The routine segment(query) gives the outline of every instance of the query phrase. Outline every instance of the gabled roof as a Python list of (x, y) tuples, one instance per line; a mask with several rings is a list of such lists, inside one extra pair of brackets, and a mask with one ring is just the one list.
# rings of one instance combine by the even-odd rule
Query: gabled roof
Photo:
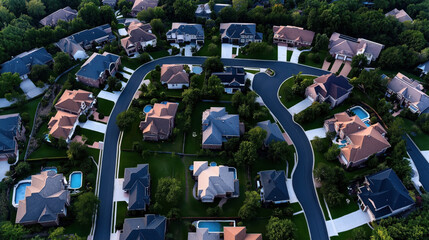
[(13, 152), (15, 151), (16, 143), (15, 139), (18, 129), (20, 121), (20, 117), (18, 113), (14, 114), (4, 115), (0, 116), (0, 154), (3, 153), (8, 153)]
[(81, 52), (82, 55), (84, 55), (80, 58), (86, 58), (87, 56), (84, 49), (72, 38), (68, 37), (69, 38), (64, 38), (59, 40), (56, 44), (62, 51), (69, 54), (73, 56), (75, 56), (76, 53)]
[(158, 0), (135, 0), (133, 5), (131, 11), (135, 12), (139, 12), (143, 10), (145, 10), (149, 8), (155, 8), (158, 4)]
[(262, 240), (262, 234), (247, 234), (246, 231), (246, 227), (224, 227), (224, 239), (227, 240)]
[(217, 15), (223, 8), (228, 7), (232, 7), (232, 5), (230, 4), (215, 4), (213, 9)]
[(388, 89), (398, 94), (401, 94), (406, 100), (411, 102), (411, 103), (419, 108), (420, 112), (424, 112), (425, 110), (429, 108), (429, 96), (421, 90), (425, 88), (417, 81), (411, 79), (400, 73), (398, 73), (388, 84)]
[(367, 128), (367, 127), (359, 117), (355, 115), (356, 116), (350, 116), (345, 112), (340, 113), (334, 114), (334, 118), (326, 120), (325, 122), (332, 123), (335, 125), (336, 129), (338, 129), (338, 132), (342, 131), (346, 136), (353, 133), (360, 131)]
[(315, 34), (313, 31), (305, 30), (302, 28), (294, 26), (286, 25), (288, 26), (273, 26), (274, 37), (284, 39), (291, 40), (299, 42), (305, 42), (312, 43)]
[(86, 108), (89, 107), (94, 100), (92, 93), (84, 90), (65, 90), (63, 94), (55, 105), (56, 108), (59, 108), (67, 110), (71, 112), (73, 112), (77, 113), (82, 107)]
[(219, 233), (215, 233), (209, 232), (209, 229), (207, 228), (196, 228), (196, 232), (188, 232), (188, 236), (187, 240), (220, 240), (220, 235)]
[(337, 76), (333, 73), (329, 73), (331, 74), (326, 74), (314, 79), (314, 83), (308, 87), (308, 91), (314, 100), (319, 94), (325, 98), (331, 97), (336, 100), (342, 97), (350, 92), (354, 88), (345, 77), (341, 75)]
[(427, 74), (429, 71), (429, 61), (428, 61), (424, 63), (423, 63), (418, 66), (419, 70), (420, 68), (424, 74)]
[(240, 135), (239, 116), (230, 114), (227, 113), (224, 107), (212, 107), (204, 111), (202, 115), (203, 132), (202, 143), (206, 145), (221, 145), (224, 140), (224, 136), (234, 137), (232, 136), (239, 137)]
[(404, 9), (399, 10), (396, 8), (385, 14), (385, 16), (392, 16), (396, 18), (399, 22), (412, 21), (414, 20), (403, 10)]
[(256, 32), (256, 24), (252, 23), (221, 23), (220, 26), (220, 30), (221, 38), (227, 37), (230, 38), (240, 38), (242, 34), (243, 35), (254, 35), (255, 39), (262, 39), (262, 34), (258, 32)]
[(204, 3), (206, 4), (200, 4), (198, 5), (196, 11), (195, 9), (195, 13), (196, 17), (202, 17), (209, 18), (211, 14), (212, 10), (211, 12), (210, 7), (208, 3)]
[(77, 10), (74, 10), (68, 6), (66, 7), (58, 10), (52, 13), (44, 18), (40, 20), (40, 23), (45, 26), (47, 25), (54, 26), (58, 24), (56, 23), (60, 20), (62, 20), (68, 22), (77, 17)]
[(274, 142), (278, 141), (280, 142), (285, 140), (282, 133), (280, 129), (276, 123), (272, 123), (268, 120), (265, 121), (259, 122), (258, 121), (257, 126), (258, 126), (265, 130), (267, 133), (267, 135), (264, 141), (264, 144), (268, 146), (270, 143), (274, 141)]
[(31, 186), (26, 187), (24, 200), (20, 200), (19, 203), (16, 218), (16, 223), (38, 222), (39, 223), (56, 221), (58, 219), (58, 215), (62, 214), (66, 215), (66, 208), (70, 203), (70, 194), (68, 190), (66, 190), (62, 174), (57, 174), (53, 171), (45, 171), (37, 175), (33, 175), (31, 178)]
[(27, 52), (23, 52), (10, 60), (2, 64), (0, 72), (2, 73), (9, 72), (13, 73), (17, 73), (21, 76), (30, 73), (32, 66), (37, 65), (45, 65), (53, 60), (52, 56), (47, 51), (45, 48), (36, 48)]
[(363, 38), (358, 38), (358, 39), (348, 36), (334, 32), (331, 36), (329, 46), (329, 51), (331, 55), (338, 54), (347, 55), (345, 56), (352, 57), (358, 54), (371, 54), (373, 59), (377, 59), (381, 51), (384, 47), (384, 45), (379, 43), (374, 42)]
[(228, 85), (226, 86), (233, 85), (244, 85), (245, 83), (245, 79), (246, 73), (243, 67), (227, 67), (224, 72), (220, 72), (212, 73), (212, 75), (216, 75), (221, 81), (222, 83)]
[(70, 133), (73, 128), (75, 123), (78, 118), (78, 116), (76, 115), (61, 111), (57, 111), (56, 115), (49, 120), (48, 126), (49, 130), (49, 134), (56, 138), (60, 138), (67, 139)]
[(193, 24), (177, 22), (173, 22), (172, 24), (172, 28), (165, 34), (170, 35), (174, 33), (178, 35), (187, 35), (185, 34), (192, 35), (196, 35), (197, 39), (204, 39), (204, 30), (201, 24)]
[(135, 45), (139, 42), (147, 42), (156, 39), (156, 36), (153, 34), (147, 31), (142, 28), (135, 28), (130, 30), (130, 28), (129, 27), (128, 32), (129, 36), (121, 39), (121, 46), (125, 48), (128, 48), (129, 45)]
[(150, 185), (149, 164), (139, 164), (134, 168), (127, 168), (125, 169), (123, 186), (123, 190), (129, 192), (129, 199), (128, 210), (146, 210), (146, 205), (150, 204), (150, 193), (147, 189), (151, 186)]
[(409, 193), (396, 174), (392, 169), (387, 169), (382, 171), (366, 177), (368, 184), (367, 186), (363, 186), (359, 188), (360, 192), (358, 194), (361, 199), (365, 205), (369, 207), (371, 211), (374, 215), (376, 219), (381, 218), (395, 211), (405, 207), (413, 205), (414, 203), (413, 199), (409, 195)]
[(120, 235), (120, 240), (165, 240), (166, 224), (166, 218), (163, 216), (151, 214), (147, 214), (142, 218), (127, 218), (124, 220), (123, 229)]
[(121, 57), (119, 56), (111, 53), (105, 52), (103, 54), (95, 53), (92, 54), (81, 67), (81, 69), (75, 75), (80, 76), (95, 80), (97, 80), (104, 71), (109, 70), (110, 64), (115, 63)]
[(177, 64), (163, 64), (161, 68), (161, 77), (160, 79), (163, 84), (167, 83), (168, 84), (188, 84), (189, 82), (189, 76), (184, 70), (183, 65)]
[(140, 129), (143, 130), (143, 134), (147, 133), (151, 135), (161, 135), (159, 134), (167, 135), (170, 133), (173, 126), (174, 119), (177, 111), (178, 105), (177, 103), (168, 102), (164, 104), (155, 103), (153, 107), (146, 115), (146, 119), (140, 123)]
[(285, 201), (289, 200), (289, 196), (286, 183), (286, 176), (284, 171), (267, 170), (258, 172), (260, 179), (264, 192), (263, 197), (265, 201), (274, 201), (272, 202), (281, 201)]

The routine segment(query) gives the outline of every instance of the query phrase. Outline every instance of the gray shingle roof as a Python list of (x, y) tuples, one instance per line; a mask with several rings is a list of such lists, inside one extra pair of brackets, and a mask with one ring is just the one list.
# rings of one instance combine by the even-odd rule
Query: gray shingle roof
[(267, 132), (267, 135), (264, 141), (265, 146), (266, 145), (268, 145), (272, 142), (281, 141), (285, 141), (285, 140), (280, 129), (276, 123), (272, 123), (268, 120), (265, 121), (256, 123), (258, 124), (256, 125), (260, 127), (263, 129)]
[(203, 114), (202, 120), (203, 128), (203, 134), (202, 143), (208, 145), (221, 145), (225, 141), (227, 136), (230, 137), (240, 137), (239, 116), (237, 115), (233, 115), (227, 113), (224, 107), (212, 107), (206, 110)]
[(120, 235), (120, 240), (165, 240), (166, 222), (166, 217), (152, 214), (147, 214), (142, 218), (126, 218), (124, 221), (123, 229)]
[(129, 210), (145, 210), (147, 205), (150, 203), (150, 191), (148, 191), (150, 185), (149, 164), (140, 164), (135, 168), (127, 168), (125, 169), (123, 186), (123, 190), (129, 192), (129, 202), (128, 206)]
[(424, 89), (418, 82), (410, 79), (404, 75), (399, 72), (388, 84), (388, 89), (398, 94), (402, 95), (405, 99), (413, 104), (419, 108), (420, 112), (423, 112), (429, 108), (429, 96), (420, 90)]
[(262, 38), (262, 33), (256, 32), (256, 24), (252, 23), (222, 23), (220, 26), (221, 39), (222, 38), (226, 37), (231, 38), (240, 38), (241, 35), (254, 35), (257, 40)]
[(48, 25), (55, 26), (59, 20), (67, 21), (67, 22), (77, 17), (77, 10), (74, 10), (68, 6), (66, 7), (58, 10), (50, 14), (44, 18), (40, 20), (40, 23), (45, 26)]
[(196, 35), (197, 37), (197, 39), (204, 39), (204, 30), (201, 24), (192, 24), (175, 22), (173, 23), (172, 24), (172, 29), (170, 29), (167, 33), (167, 35), (172, 35), (170, 34), (175, 33), (179, 35), (183, 34), (186, 35), (186, 34), (191, 35)]
[(223, 8), (228, 7), (232, 7), (232, 5), (230, 4), (215, 4), (213, 9), (217, 15)]
[(9, 72), (13, 73), (17, 73), (21, 76), (30, 73), (32, 66), (37, 65), (45, 65), (53, 60), (52, 55), (47, 52), (45, 48), (36, 48), (27, 52), (23, 52), (12, 59), (2, 64), (1, 73)]
[(286, 176), (284, 171), (267, 170), (258, 172), (260, 179), (264, 192), (263, 197), (264, 201), (285, 201), (289, 200), (289, 196), (286, 183)]
[(20, 120), (19, 114), (12, 114), (8, 115), (0, 116), (0, 154), (5, 153), (9, 153), (14, 152), (16, 143), (15, 140), (16, 135), (18, 128)]
[(120, 57), (117, 55), (105, 52), (103, 55), (96, 53), (93, 54), (84, 64), (81, 68), (76, 74), (77, 76), (81, 76), (92, 79), (96, 80), (99, 78), (100, 74), (106, 70), (109, 70), (109, 67), (111, 63), (115, 63)]
[(309, 87), (314, 87), (317, 94), (319, 94), (325, 98), (329, 97), (330, 96), (334, 99), (338, 99), (342, 97), (351, 91), (353, 87), (345, 77), (341, 75), (337, 76), (334, 73), (323, 75), (314, 80), (317, 82)]
[(222, 83), (228, 85), (226, 86), (233, 85), (241, 85), (245, 84), (245, 78), (246, 74), (244, 70), (244, 68), (238, 67), (227, 67), (224, 72), (222, 72), (212, 73), (212, 74), (217, 76), (221, 81)]
[(368, 188), (365, 186), (360, 187), (359, 189), (362, 193), (358, 193), (364, 204), (370, 208), (376, 219), (381, 218), (395, 211), (405, 207), (413, 205), (414, 203), (413, 199), (409, 195), (409, 193), (396, 174), (392, 169), (387, 169), (382, 171), (366, 177), (369, 184)]

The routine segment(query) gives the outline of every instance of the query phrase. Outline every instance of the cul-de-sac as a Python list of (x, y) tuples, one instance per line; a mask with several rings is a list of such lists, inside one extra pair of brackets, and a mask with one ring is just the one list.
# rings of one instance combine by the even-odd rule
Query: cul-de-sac
[(311, 240), (429, 240), (429, 163), (429, 0), (0, 0), (0, 240)]

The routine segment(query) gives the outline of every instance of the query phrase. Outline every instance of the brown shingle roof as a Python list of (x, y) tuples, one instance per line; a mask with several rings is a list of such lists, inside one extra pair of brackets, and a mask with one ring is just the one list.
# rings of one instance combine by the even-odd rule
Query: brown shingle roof
[(80, 90), (65, 90), (65, 91), (61, 97), (55, 105), (56, 109), (64, 109), (70, 112), (78, 114), (79, 113), (81, 108), (85, 108), (89, 107), (94, 100), (93, 96), (92, 98), (92, 93), (87, 91), (82, 90), (78, 89)]
[(404, 9), (399, 10), (396, 8), (385, 14), (385, 16), (392, 16), (396, 18), (399, 22), (412, 21), (414, 20), (403, 10)]
[(183, 71), (183, 65), (175, 64), (163, 64), (161, 68), (161, 83), (165, 84), (165, 83), (169, 84), (174, 83), (180, 83), (185, 84), (189, 83), (189, 77), (187, 73)]
[(262, 240), (262, 234), (247, 234), (246, 231), (246, 227), (224, 227), (224, 240)]
[(381, 51), (384, 47), (384, 45), (379, 43), (374, 42), (363, 38), (359, 38), (357, 39), (344, 35), (335, 32), (330, 36), (329, 51), (331, 55), (338, 54), (346, 55), (352, 57), (356, 55), (360, 52), (364, 54), (371, 54), (373, 59), (373, 60), (377, 59)]
[(300, 42), (308, 42), (311, 44), (313, 40), (314, 36), (315, 33), (313, 31), (305, 30), (302, 28), (294, 26), (286, 25), (288, 26), (273, 26), (273, 29), (275, 38), (279, 38), (283, 39), (292, 40)]
[(56, 115), (50, 119), (49, 123), (48, 124), (49, 134), (56, 138), (60, 138), (67, 139), (78, 117), (77, 115), (61, 111), (57, 111)]
[(155, 103), (152, 109), (146, 115), (146, 119), (140, 123), (140, 128), (143, 132), (143, 134), (148, 133), (152, 135), (158, 135), (160, 134), (167, 135), (170, 133), (173, 126), (175, 115), (177, 111), (178, 105), (177, 103), (167, 102), (167, 104), (163, 104)]

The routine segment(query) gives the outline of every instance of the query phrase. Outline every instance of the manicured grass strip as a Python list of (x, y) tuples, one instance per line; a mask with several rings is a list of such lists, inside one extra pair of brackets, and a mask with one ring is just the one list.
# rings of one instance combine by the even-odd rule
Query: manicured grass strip
[[(328, 51), (324, 50), (326, 51), (320, 51), (316, 53), (317, 52), (303, 52), (300, 54), (305, 56), (305, 62), (299, 61), (299, 63), (306, 65), (312, 66), (317, 68), (321, 68), (323, 64), (323, 62), (326, 57), (328, 53)], [(310, 53), (317, 54), (319, 54), (320, 58), (320, 62), (314, 62), (311, 58), (310, 60), (308, 56)]]
[(295, 215), (292, 217), (292, 221), (294, 222), (296, 229), (295, 233), (296, 237), (296, 239), (310, 239), (310, 237), (308, 229), (307, 224), (304, 213), (300, 213), (302, 214)]
[(78, 128), (77, 128), (75, 132), (75, 135), (78, 135), (87, 137), (88, 139), (86, 142), (86, 144), (91, 145), (95, 142), (99, 141), (103, 141), (104, 139), (104, 134), (94, 131), (88, 129)]
[(245, 72), (252, 73), (252, 74), (256, 74), (260, 72), (259, 70), (245, 70)]
[(346, 101), (341, 104), (341, 105), (334, 107), (336, 108), (331, 109), (329, 113), (325, 116), (320, 117), (313, 121), (309, 123), (305, 123), (301, 125), (304, 129), (305, 131), (309, 130), (323, 127), (324, 122), (325, 120), (330, 118), (333, 117), (334, 114), (338, 113), (343, 112), (350, 108), (352, 104), (346, 100)]
[(243, 55), (239, 55), (235, 58), (251, 59), (255, 59), (270, 60), (277, 60), (278, 58), (278, 48), (273, 46), (271, 50), (272, 51), (266, 51), (261, 54), (260, 53), (256, 54)]
[[(358, 227), (354, 229), (352, 229), (348, 231), (339, 233), (339, 236), (334, 236), (329, 239), (334, 240), (344, 240), (355, 239), (355, 237), (360, 237), (360, 239), (364, 239), (365, 237), (368, 239), (369, 239), (372, 233), (372, 229), (366, 224), (363, 225)], [(355, 231), (357, 231), (357, 229), (362, 229), (366, 232), (365, 236), (360, 236), (362, 235), (357, 236), (355, 235)]]
[(143, 64), (138, 60), (140, 59), (136, 58), (123, 57), (122, 59), (121, 57), (121, 62), (125, 67), (135, 70), (141, 65)]
[(162, 57), (169, 56), (169, 54), (167, 50), (162, 50), (153, 52), (148, 53), (152, 56), (153, 59), (157, 59)]
[(290, 206), (293, 210), (294, 213), (301, 211), (302, 209), (299, 203), (298, 202), (290, 204)]
[(290, 61), (293, 53), (293, 51), (287, 50), (287, 61)]
[(221, 56), (221, 46), (220, 42), (215, 44), (217, 47), (216, 52), (210, 52), (208, 46), (212, 43), (211, 39), (206, 39), (204, 45), (200, 49), (195, 55), (198, 56)]
[[(292, 76), (285, 81), (284, 81), (280, 87), (279, 93), (280, 101), (287, 107), (285, 108), (290, 108), (292, 107), (301, 101), (305, 99), (305, 96), (298, 96), (293, 94), (293, 96), (289, 101), (285, 100), (287, 99), (287, 96), (285, 95), (289, 94), (290, 91), (286, 91), (286, 88), (290, 88), (291, 89), (294, 84), (294, 80)], [(305, 75), (300, 75), (305, 79), (314, 79), (317, 77), (313, 76)]]
[(326, 206), (324, 202), (323, 196), (320, 191), (320, 189), (316, 189), (317, 191), (317, 193), (320, 204), (321, 207), (324, 215), (325, 216), (325, 220), (330, 220), (328, 212), (326, 208)]
[(38, 103), (41, 101), (42, 97), (41, 95), (40, 97), (38, 97), (26, 102), (25, 104), (12, 108), (4, 109), (0, 109), (0, 115), (4, 115), (16, 113), (22, 113), (27, 112), (29, 115), (29, 125), (30, 129), (32, 128), (33, 124), (33, 122), (37, 107)]
[(98, 163), (99, 159), (100, 151), (99, 149), (89, 148), (87, 149), (89, 156), (92, 156), (93, 157), (95, 162)]
[(124, 201), (119, 201), (121, 202), (117, 202), (116, 217), (116, 229), (122, 229), (123, 224), (126, 217), (126, 216), (128, 209), (128, 204)]
[(58, 149), (46, 143), (42, 143), (42, 145), (35, 151), (30, 154), (29, 158), (40, 158), (59, 157), (65, 157), (67, 156), (66, 151), (65, 149)]
[(406, 130), (411, 138), (421, 151), (422, 150), (429, 150), (429, 135), (422, 132), (420, 128), (412, 121), (408, 119), (403, 118), (405, 124), (404, 125), (405, 130)]
[(100, 98), (97, 98), (97, 112), (103, 114), (105, 116), (110, 116), (110, 114), (114, 106), (114, 103), (115, 102)]

